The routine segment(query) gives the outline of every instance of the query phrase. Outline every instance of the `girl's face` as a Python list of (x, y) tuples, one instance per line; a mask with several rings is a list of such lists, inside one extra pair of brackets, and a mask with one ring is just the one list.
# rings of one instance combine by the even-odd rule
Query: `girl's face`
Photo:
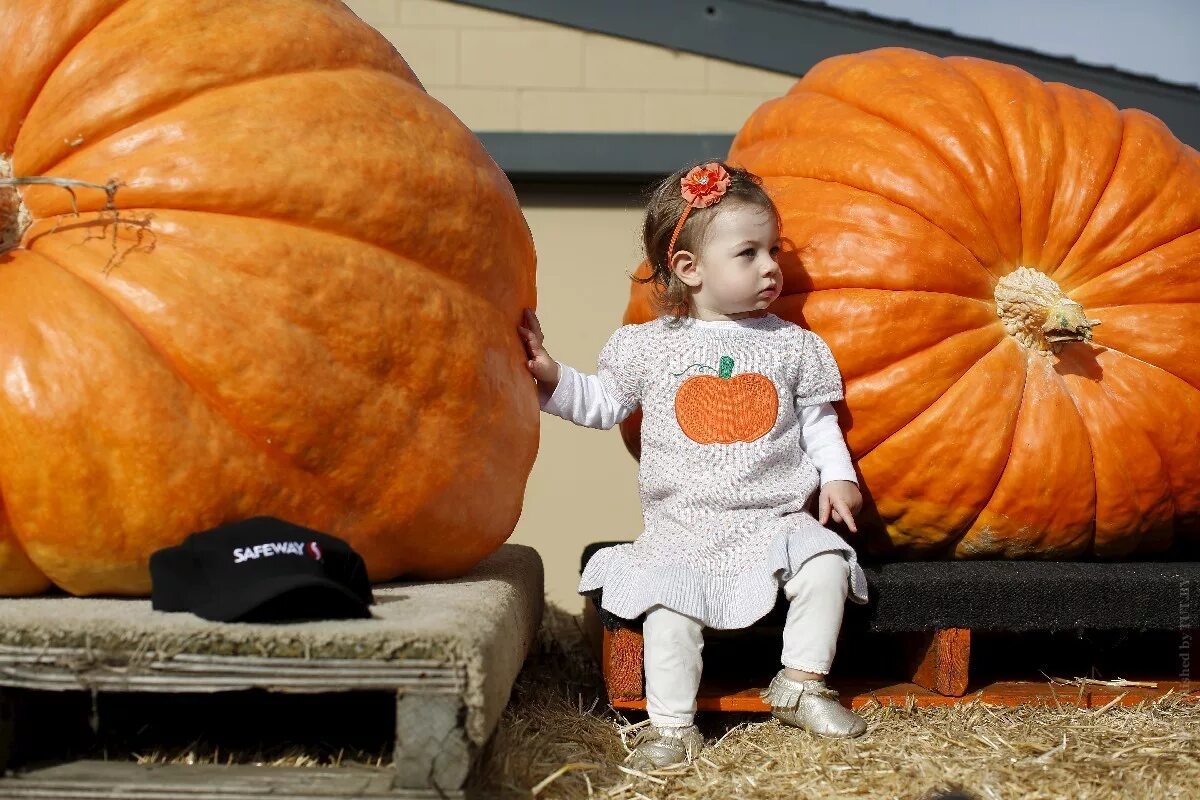
[(734, 319), (762, 312), (782, 293), (782, 272), (776, 261), (780, 246), (778, 221), (771, 211), (749, 203), (735, 201), (720, 209), (709, 225), (697, 252), (679, 251), (673, 254), (671, 267), (680, 279), (690, 287), (693, 315), (701, 319)]

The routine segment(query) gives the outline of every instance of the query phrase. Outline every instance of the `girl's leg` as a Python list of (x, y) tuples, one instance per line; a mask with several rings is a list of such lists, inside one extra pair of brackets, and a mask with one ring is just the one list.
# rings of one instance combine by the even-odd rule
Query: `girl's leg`
[(816, 679), (827, 674), (832, 664), (848, 591), (849, 562), (841, 552), (831, 551), (817, 554), (806, 560), (798, 571), (784, 586), (785, 596), (790, 603), (785, 624), (781, 662), (785, 668), (785, 675), (796, 680)]
[(651, 723), (657, 727), (678, 727), (692, 725), (697, 707), (696, 698), (701, 676), (703, 643), (702, 624), (697, 620), (657, 604), (647, 612), (643, 627), (646, 706)]
[(784, 630), (782, 661), (784, 667), (760, 695), (772, 708), (772, 715), (786, 724), (803, 728), (821, 736), (850, 737), (861, 735), (866, 729), (866, 721), (839, 703), (837, 692), (825, 686), (824, 677), (832, 664), (848, 587), (849, 563), (840, 552), (824, 552), (807, 559), (792, 579), (785, 583), (784, 590), (790, 604)]

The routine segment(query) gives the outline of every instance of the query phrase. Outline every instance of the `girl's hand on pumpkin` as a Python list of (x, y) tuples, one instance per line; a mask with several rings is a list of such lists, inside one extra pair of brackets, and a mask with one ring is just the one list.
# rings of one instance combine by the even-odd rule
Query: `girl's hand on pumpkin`
[(862, 496), (856, 483), (848, 480), (834, 480), (823, 485), (820, 490), (818, 507), (819, 521), (823, 526), (831, 517), (836, 522), (844, 522), (852, 532), (858, 533), (853, 516), (862, 507)]
[(557, 363), (546, 350), (543, 345), (543, 336), (540, 324), (533, 309), (523, 309), (523, 319), (529, 327), (517, 326), (523, 339), (527, 352), (530, 358), (527, 362), (527, 366), (539, 383), (546, 384), (550, 387), (556, 386), (559, 378), (559, 368)]

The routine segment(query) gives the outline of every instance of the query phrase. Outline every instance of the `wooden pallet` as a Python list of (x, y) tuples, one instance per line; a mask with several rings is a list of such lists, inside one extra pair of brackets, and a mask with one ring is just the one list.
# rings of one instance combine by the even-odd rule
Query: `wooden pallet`
[[(384, 691), (394, 695), (396, 719), (394, 751), (395, 765), (385, 777), (373, 776), (367, 786), (389, 788), (382, 796), (411, 796), (394, 792), (412, 790), (431, 791), (440, 786), (448, 797), (460, 797), (478, 748), (470, 742), (461, 722), (467, 712), (462, 698), (467, 679), (465, 666), (430, 660), (404, 659), (390, 661), (315, 658), (303, 659), (212, 656), (185, 653), (146, 662), (133, 671), (121, 665), (129, 660), (109, 654), (114, 666), (94, 665), (95, 654), (76, 648), (22, 648), (0, 645), (0, 684), (6, 688), (46, 691), (149, 692), (183, 694), (262, 690), (278, 693), (304, 693)], [(214, 796), (234, 797), (252, 784), (290, 786), (287, 773), (273, 773), (274, 768), (249, 768), (221, 773), (235, 779), (228, 787), (201, 781)], [(56, 769), (20, 776), (21, 786), (93, 775), (121, 774), (115, 765), (97, 773), (96, 769)], [(191, 765), (182, 765), (172, 780), (183, 787), (197, 780), (186, 771)], [(7, 781), (0, 780), (0, 796), (19, 791)], [(20, 719), (6, 718), (19, 729)], [(128, 772), (132, 780), (143, 773)], [(156, 774), (171, 775), (159, 767)], [(79, 664), (94, 664), (82, 671)], [(325, 784), (338, 785), (332, 777)], [(362, 778), (348, 782), (358, 786)]]
[(400, 787), (394, 770), (350, 767), (329, 769), (209, 765), (151, 765), (98, 761), (79, 761), (73, 763), (32, 770), (0, 783), (0, 796), (7, 798), (43, 798), (47, 800), (194, 800), (260, 800), (263, 796), (288, 798), (292, 800), (331, 800), (335, 798), (381, 798), (411, 800), (428, 800), (463, 797), (463, 792)]
[[(906, 680), (829, 676), (828, 684), (839, 691), (842, 704), (855, 710), (873, 701), (883, 704), (911, 707), (950, 705), (974, 701), (1003, 706), (1034, 704), (1071, 704), (1086, 708), (1097, 707), (1112, 701), (1127, 706), (1171, 694), (1180, 694), (1200, 702), (1200, 683), (1171, 679), (1154, 679), (1155, 687), (1113, 686), (1085, 683), (1077, 686), (1025, 680), (991, 681), (977, 687), (970, 687), (969, 674), (971, 631), (962, 627), (910, 634), (903, 640), (906, 649), (901, 658), (907, 669)], [(593, 600), (585, 600), (584, 627), (593, 653), (600, 663), (610, 701), (615, 708), (645, 710), (643, 642), (640, 632), (631, 628), (608, 629), (602, 625)], [(703, 681), (697, 697), (698, 710), (730, 712), (769, 712), (771, 708), (760, 699), (758, 691), (765, 689), (768, 679), (756, 682)], [(1200, 629), (1191, 631), (1191, 641), (1200, 641)]]
[[(268, 796), (309, 797), (467, 798), (470, 772), (484, 751), (540, 623), (544, 596), (540, 556), (530, 547), (506, 544), (465, 577), (453, 581), (403, 582), (376, 586), (373, 619), (306, 622), (283, 625), (211, 623), (188, 614), (153, 612), (147, 600), (54, 597), (0, 600), (0, 662), (0, 769), (7, 765), (15, 736), (49, 705), (49, 695), (98, 692), (197, 695), (259, 691), (275, 696), (358, 692), (373, 706), (380, 698), (394, 706), (394, 765), (386, 769), (318, 769), (244, 765), (154, 765), (85, 761), (32, 768), (30, 764), (0, 779), (0, 797), (95, 798), (219, 798), (223, 800)], [(41, 636), (46, 642), (14, 644)]]

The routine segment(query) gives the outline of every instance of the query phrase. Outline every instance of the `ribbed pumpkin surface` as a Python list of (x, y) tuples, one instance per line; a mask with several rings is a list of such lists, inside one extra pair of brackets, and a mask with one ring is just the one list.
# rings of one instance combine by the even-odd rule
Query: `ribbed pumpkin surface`
[[(920, 557), (1107, 557), (1167, 549), (1200, 537), (1200, 154), (1176, 140), (1157, 118), (1136, 109), (1120, 110), (1091, 92), (1038, 80), (1019, 68), (969, 57), (940, 58), (909, 49), (886, 48), (822, 60), (783, 97), (762, 104), (738, 133), (728, 157), (760, 175), (784, 214), (784, 294), (769, 310), (819, 332), (836, 354), (847, 388), (840, 419), (863, 480), (866, 550)], [(635, 283), (626, 321), (649, 319), (646, 289)], [(636, 452), (636, 418), (622, 431)]]
[[(52, 582), (74, 593), (146, 594), (148, 556), (195, 530), (261, 513), (282, 517), (344, 537), (366, 558), (372, 578), (459, 576), (500, 545), (514, 528), (538, 441), (538, 404), (514, 327), (535, 302), (533, 246), (510, 184), (468, 129), (426, 92), (394, 48), (339, 3), (315, 0), (214, 2), (202, 0), (10, 0), (0, 6), (0, 150), (15, 176), (52, 176), (99, 183), (118, 179), (116, 224), (101, 191), (78, 189), (79, 218), (62, 188), (32, 187), (21, 192), (32, 224), (0, 261), (0, 594), (35, 593)], [(12, 230), (14, 195), (0, 203)]]

